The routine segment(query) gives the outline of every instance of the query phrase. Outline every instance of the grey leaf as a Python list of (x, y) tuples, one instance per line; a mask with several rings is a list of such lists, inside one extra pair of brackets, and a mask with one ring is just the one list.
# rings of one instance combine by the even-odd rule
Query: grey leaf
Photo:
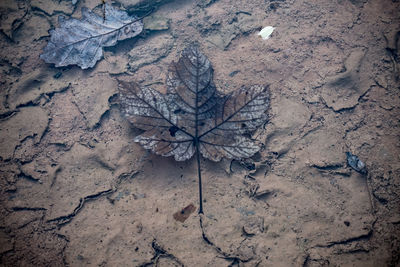
[(62, 16), (59, 17), (59, 27), (50, 32), (51, 38), (43, 53), (40, 57), (48, 63), (54, 63), (56, 67), (71, 65), (75, 64), (79, 66), (83, 69), (91, 68), (95, 65), (97, 61), (101, 59), (103, 52), (102, 47), (114, 46), (118, 41), (133, 37), (139, 34), (143, 28), (143, 23), (134, 16), (129, 16), (125, 11), (119, 10), (105, 3), (105, 19), (86, 8), (82, 8), (82, 19), (78, 20), (73, 18), (67, 20)]
[(200, 154), (213, 161), (218, 161), (223, 158), (240, 159), (250, 157), (260, 150), (260, 145), (245, 134), (249, 134), (267, 121), (267, 112), (269, 108), (269, 87), (257, 85), (249, 87), (244, 87), (228, 95), (222, 95), (216, 88), (213, 81), (213, 70), (210, 62), (205, 55), (201, 53), (197, 46), (191, 46), (184, 50), (178, 62), (170, 64), (167, 80), (167, 93), (163, 94), (151, 88), (140, 88), (136, 83), (120, 81), (120, 96), (121, 109), (129, 121), (136, 127), (146, 131), (134, 139), (147, 149), (151, 149), (154, 153), (164, 156), (173, 156), (177, 161), (189, 160), (195, 153), (197, 158), (200, 190), (200, 209), (198, 213), (202, 213)]

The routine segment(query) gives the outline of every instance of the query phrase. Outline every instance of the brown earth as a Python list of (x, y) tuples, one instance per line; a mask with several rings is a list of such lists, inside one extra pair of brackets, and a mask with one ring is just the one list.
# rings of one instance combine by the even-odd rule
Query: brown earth
[[(74, 6), (71, 1), (36, 0), (20, 1), (5, 0), (0, 3), (1, 80), (0, 103), (0, 266), (236, 266), (400, 266), (400, 70), (400, 2), (393, 0), (339, 0), (305, 1), (283, 0), (236, 1), (232, 0), (184, 1), (120, 0), (130, 12), (147, 10), (154, 4), (155, 12), (145, 22), (145, 31), (139, 37), (121, 42), (105, 51), (104, 57), (92, 70), (82, 70), (76, 67), (54, 68), (38, 58), (49, 39), (48, 30), (57, 26), (57, 15), (80, 17), (81, 6), (93, 8), (101, 4), (101, 0), (81, 0)], [(155, 156), (132, 141), (139, 132), (122, 117), (117, 104), (117, 78), (130, 79), (163, 91), (168, 65), (179, 57), (180, 51), (193, 42), (197, 42), (213, 64), (216, 84), (222, 92), (229, 92), (243, 85), (270, 84), (271, 92), (270, 122), (253, 135), (266, 145), (253, 159), (231, 162), (227, 160), (218, 163), (202, 160), (203, 186), (205, 216), (201, 219), (191, 204), (198, 208), (196, 160), (181, 162)], [(359, 174), (346, 165), (346, 150), (356, 154), (367, 164), (368, 175)], [(256, 33), (268, 24), (276, 28), (269, 40), (262, 40)], [(183, 218), (175, 215), (185, 208)]]

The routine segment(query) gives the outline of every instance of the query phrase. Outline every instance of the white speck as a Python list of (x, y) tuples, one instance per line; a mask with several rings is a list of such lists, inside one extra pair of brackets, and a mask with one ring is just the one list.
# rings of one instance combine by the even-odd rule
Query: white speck
[(259, 35), (264, 39), (262, 40), (266, 40), (270, 38), (270, 36), (273, 32), (275, 28), (271, 26), (266, 26), (268, 27), (264, 27), (258, 34)]

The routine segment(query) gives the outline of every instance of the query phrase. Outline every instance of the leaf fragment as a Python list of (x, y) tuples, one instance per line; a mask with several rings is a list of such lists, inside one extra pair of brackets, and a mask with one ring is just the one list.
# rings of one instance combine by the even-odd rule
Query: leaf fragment
[(193, 141), (193, 137), (182, 128), (177, 126), (180, 125), (179, 114), (175, 112), (178, 106), (173, 102), (172, 95), (166, 96), (155, 90), (150, 88), (141, 88), (135, 83), (131, 83), (120, 81), (120, 99), (123, 112), (129, 121), (138, 128), (147, 131), (133, 140), (140, 143), (145, 149), (150, 149), (158, 155), (167, 156), (174, 156), (175, 160), (179, 161), (183, 161), (192, 157), (194, 153)]
[(103, 17), (84, 7), (82, 9), (82, 19), (80, 20), (74, 18), (66, 19), (62, 16), (59, 17), (59, 27), (54, 30), (50, 31), (51, 38), (43, 53), (40, 57), (48, 63), (54, 63), (56, 67), (71, 65), (77, 65), (84, 69), (93, 67), (103, 54), (102, 47), (114, 46), (119, 41), (133, 37), (139, 34), (143, 29), (143, 25), (142, 21), (134, 16), (130, 16), (124, 11), (115, 8), (109, 4), (105, 4), (105, 21)]

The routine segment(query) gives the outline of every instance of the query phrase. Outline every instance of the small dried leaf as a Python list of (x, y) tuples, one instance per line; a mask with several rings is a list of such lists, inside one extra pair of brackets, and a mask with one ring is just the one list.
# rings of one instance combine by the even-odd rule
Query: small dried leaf
[(95, 65), (97, 61), (101, 59), (103, 52), (102, 47), (114, 46), (118, 41), (134, 37), (142, 31), (143, 27), (143, 23), (134, 16), (129, 16), (126, 12), (115, 8), (108, 4), (105, 4), (105, 21), (103, 16), (98, 15), (86, 8), (82, 8), (82, 19), (78, 20), (73, 18), (67, 20), (62, 16), (59, 17), (59, 28), (51, 31), (51, 39), (40, 58), (49, 63), (54, 63), (56, 67), (71, 65), (75, 64), (79, 66), (83, 69), (91, 68)]

